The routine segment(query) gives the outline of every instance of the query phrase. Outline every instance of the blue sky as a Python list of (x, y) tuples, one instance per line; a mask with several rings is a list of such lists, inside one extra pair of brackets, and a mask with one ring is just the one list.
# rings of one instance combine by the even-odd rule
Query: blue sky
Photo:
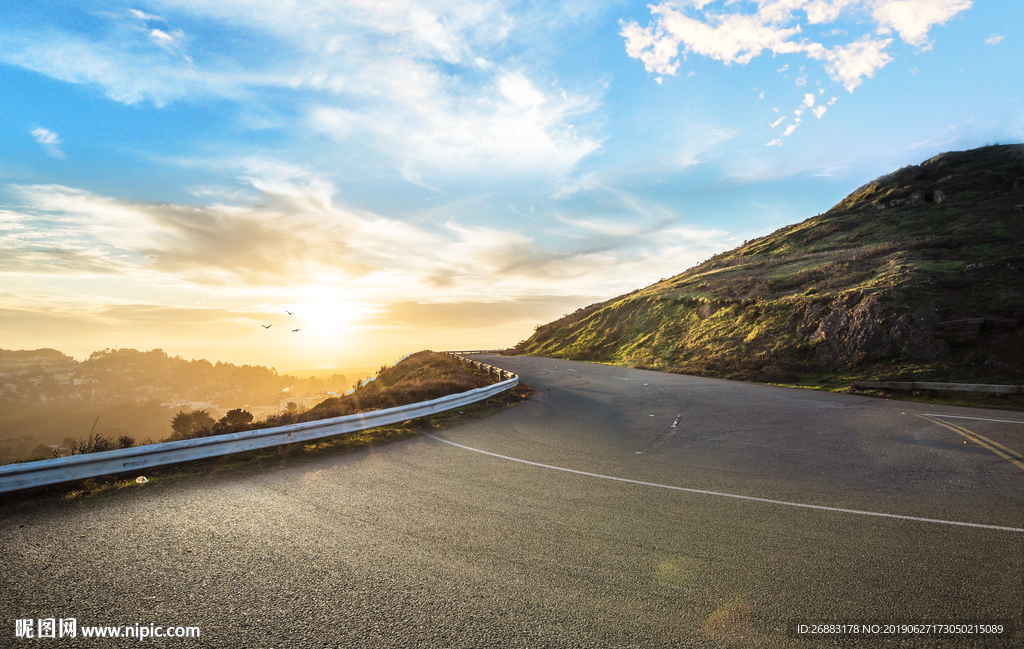
[(721, 250), (822, 212), (869, 179), (942, 152), (1024, 139), (1024, 5), (966, 0), (689, 0), (660, 4), (612, 2), (291, 2), (287, 0), (167, 0), (141, 3), (16, 1), (0, 5), (0, 348), (56, 347), (79, 358), (104, 347), (125, 346), (284, 369), (374, 364), (415, 349), (506, 346), (527, 337), (537, 323), (678, 273)]

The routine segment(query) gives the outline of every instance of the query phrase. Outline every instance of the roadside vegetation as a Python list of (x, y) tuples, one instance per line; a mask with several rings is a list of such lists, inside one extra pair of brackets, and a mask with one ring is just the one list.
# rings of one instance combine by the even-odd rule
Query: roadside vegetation
[[(286, 466), (318, 457), (324, 453), (349, 452), (371, 445), (394, 442), (431, 431), (442, 430), (499, 412), (529, 398), (530, 387), (520, 383), (516, 388), (458, 410), (434, 414), (429, 417), (285, 447), (279, 447), (148, 469), (145, 473), (146, 484), (136, 483), (137, 476), (109, 476), (0, 495), (0, 512), (29, 502), (35, 504), (56, 501), (79, 501), (96, 495), (178, 481), (196, 476), (212, 476), (228, 471), (246, 471), (277, 466)], [(257, 420), (243, 410), (231, 411), (218, 422), (209, 417), (197, 417), (195, 412), (180, 412), (173, 418), (178, 427), (170, 438), (164, 440), (188, 439), (324, 419), (415, 403), (486, 386), (495, 382), (495, 377), (445, 355), (424, 351), (410, 356), (396, 366), (382, 366), (375, 379), (355, 389), (351, 394), (326, 400), (307, 410), (295, 409)], [(78, 447), (88, 452), (111, 450), (110, 441), (92, 433), (77, 440)]]
[(318, 394), (342, 393), (372, 373), (356, 367), (349, 377), (338, 373), (328, 376), (297, 376), (277, 373), (275, 368), (185, 359), (156, 349), (145, 352), (125, 348), (96, 351), (82, 363), (54, 349), (0, 350), (0, 464), (72, 452), (69, 432), (93, 431), (96, 436), (117, 445), (122, 437), (131, 437), (139, 444), (166, 438), (171, 432), (165, 403), (208, 403), (213, 407), (194, 406), (194, 413), (214, 411), (213, 403), (252, 404), (257, 412), (266, 412), (266, 405), (279, 403), (281, 394), (292, 394), (300, 404)]
[[(718, 255), (676, 276), (537, 327), (533, 336), (513, 348), (515, 353), (600, 362), (689, 374), (779, 384), (844, 390), (858, 380), (1024, 384), (1024, 227), (1024, 144), (945, 154), (864, 185), (828, 211)], [(1017, 398), (957, 396), (958, 400), (1011, 405)]]

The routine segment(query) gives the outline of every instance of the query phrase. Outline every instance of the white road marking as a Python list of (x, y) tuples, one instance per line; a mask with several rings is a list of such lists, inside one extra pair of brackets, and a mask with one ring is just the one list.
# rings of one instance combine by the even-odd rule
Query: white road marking
[(613, 378), (626, 381), (630, 381), (629, 380), (628, 378), (618, 377), (611, 377)]
[(927, 518), (895, 514), (857, 510), (793, 502), (682, 487), (622, 478), (539, 463), (490, 452), (456, 443), (427, 433), (426, 436), (443, 443), (474, 452), (506, 460), (548, 469), (608, 480), (645, 486), (706, 495), (724, 497), (771, 504), (869, 516), (882, 517), (921, 522), (970, 527), (1003, 531), (1024, 533), (1024, 528), (1018, 528), (985, 524)]
[(933, 417), (952, 418), (973, 420), (1008, 423), (1024, 424), (1024, 421), (1014, 420), (990, 419), (964, 416), (944, 415), (928, 413), (928, 416)]

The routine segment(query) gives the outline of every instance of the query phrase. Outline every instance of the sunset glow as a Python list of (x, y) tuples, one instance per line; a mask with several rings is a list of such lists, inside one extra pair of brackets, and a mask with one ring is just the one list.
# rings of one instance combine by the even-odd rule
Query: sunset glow
[(868, 179), (947, 150), (1024, 140), (1024, 21), (1016, 4), (945, 0), (815, 0), (660, 4), (467, 2), (283, 3), (264, 0), (153, 0), (138, 4), (58, 2), (59, 8), (18, 1), (0, 7), (0, 79), (6, 100), (0, 135), (0, 348), (55, 348), (79, 358), (108, 347), (161, 348), (173, 355), (289, 369), (375, 365), (419, 349), (507, 347), (529, 336), (536, 324), (673, 275), (720, 251), (823, 211)]

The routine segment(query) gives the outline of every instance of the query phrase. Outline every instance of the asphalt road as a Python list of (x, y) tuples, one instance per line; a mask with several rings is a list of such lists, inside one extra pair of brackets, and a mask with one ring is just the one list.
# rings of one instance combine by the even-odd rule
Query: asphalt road
[[(15, 636), (15, 619), (76, 618), (78, 625), (199, 626), (202, 639), (145, 641), (155, 647), (619, 647), (1024, 646), (1024, 468), (1010, 459), (1024, 451), (1024, 414), (932, 406), (705, 379), (549, 359), (483, 357), (486, 361), (517, 372), (535, 389), (531, 399), (499, 415), (429, 436), (292, 466), (144, 488), (83, 504), (55, 506), (7, 516), (0, 524), (0, 646), (38, 646)], [(1005, 623), (1016, 626), (1011, 637), (885, 635), (887, 623)], [(878, 623), (879, 634), (859, 639), (795, 635), (794, 623)], [(55, 647), (135, 646), (136, 641), (90, 640), (40, 640)]]

